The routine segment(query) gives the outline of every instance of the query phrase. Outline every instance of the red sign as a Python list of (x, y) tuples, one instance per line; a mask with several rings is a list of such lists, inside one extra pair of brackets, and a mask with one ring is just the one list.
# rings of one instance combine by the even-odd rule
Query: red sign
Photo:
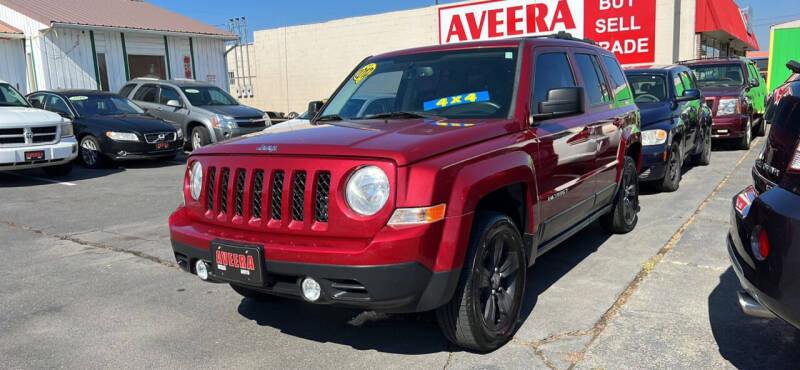
[(441, 44), (480, 40), (486, 40), (552, 34), (561, 31), (569, 32), (575, 37), (592, 39), (605, 48), (614, 52), (622, 64), (649, 63), (654, 62), (655, 10), (655, 0), (485, 0), (471, 3), (439, 7), (439, 38)]
[(184, 56), (183, 60), (184, 68), (185, 78), (189, 79), (192, 78), (191, 61), (190, 56)]

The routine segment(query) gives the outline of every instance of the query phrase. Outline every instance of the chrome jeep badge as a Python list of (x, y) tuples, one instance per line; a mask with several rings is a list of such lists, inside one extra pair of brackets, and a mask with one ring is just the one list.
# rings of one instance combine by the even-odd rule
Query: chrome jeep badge
[(278, 146), (276, 145), (262, 145), (256, 149), (256, 151), (260, 151), (275, 152), (278, 150)]

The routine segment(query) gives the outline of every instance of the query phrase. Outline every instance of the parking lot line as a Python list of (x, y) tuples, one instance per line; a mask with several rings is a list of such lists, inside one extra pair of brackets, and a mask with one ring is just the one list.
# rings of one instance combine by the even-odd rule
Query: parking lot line
[(10, 172), (8, 172), (8, 174), (21, 177), (24, 177), (41, 181), (49, 183), (57, 184), (67, 186), (77, 186), (77, 184), (69, 182), (61, 181), (33, 176), (16, 173)]

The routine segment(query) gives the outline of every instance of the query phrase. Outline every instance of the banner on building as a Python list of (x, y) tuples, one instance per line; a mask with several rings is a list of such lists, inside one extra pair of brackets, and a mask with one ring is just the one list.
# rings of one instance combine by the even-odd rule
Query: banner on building
[(571, 33), (574, 37), (592, 39), (602, 47), (614, 52), (622, 64), (654, 63), (655, 57), (655, 0), (487, 0), (449, 6), (439, 7), (439, 39), (441, 44), (553, 34), (562, 31)]

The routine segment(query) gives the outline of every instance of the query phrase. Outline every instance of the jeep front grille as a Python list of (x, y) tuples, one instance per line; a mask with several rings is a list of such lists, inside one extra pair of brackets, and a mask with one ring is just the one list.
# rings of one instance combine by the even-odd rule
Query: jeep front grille
[(277, 171), (275, 171), (272, 183), (271, 200), (271, 208), (272, 210), (271, 215), (273, 219), (277, 220), (281, 220), (282, 210), (283, 181), (284, 177), (284, 173), (281, 169)]
[(306, 186), (306, 171), (300, 171), (295, 174), (293, 183), (292, 200), (292, 219), (298, 221), (303, 221), (304, 215), (304, 198)]
[(220, 198), (220, 213), (226, 214), (228, 210), (228, 192), (229, 174), (230, 170), (227, 168), (223, 168), (222, 172), (222, 176), (221, 183), (219, 190), (221, 194)]
[(316, 183), (315, 202), (315, 219), (319, 222), (328, 222), (328, 216), (329, 196), (331, 177), (330, 172), (324, 171), (319, 173)]

